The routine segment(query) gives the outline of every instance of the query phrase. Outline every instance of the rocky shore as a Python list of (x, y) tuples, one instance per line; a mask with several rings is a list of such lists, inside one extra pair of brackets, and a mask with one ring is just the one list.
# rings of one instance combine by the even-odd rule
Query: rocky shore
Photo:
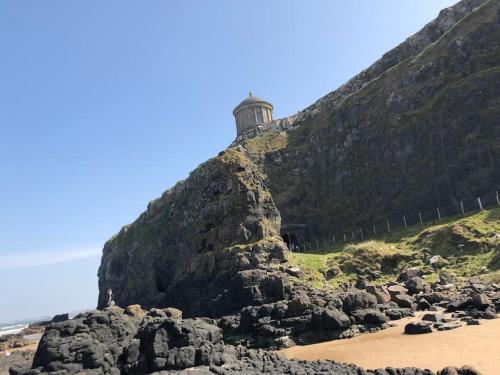
[[(12, 366), (9, 373), (30, 375), (46, 373), (66, 374), (73, 373), (101, 374), (105, 373), (144, 374), (152, 373), (225, 374), (245, 373), (252, 374), (307, 374), (329, 373), (333, 374), (430, 375), (435, 372), (411, 368), (367, 370), (355, 366), (325, 360), (319, 361), (291, 360), (270, 349), (304, 343), (351, 337), (390, 327), (392, 320), (413, 316), (417, 310), (426, 311), (421, 322), (407, 327), (407, 334), (432, 332), (433, 327), (438, 330), (458, 328), (465, 324), (480, 324), (481, 319), (494, 319), (500, 311), (500, 287), (492, 283), (485, 285), (474, 277), (459, 288), (445, 273), (437, 283), (427, 284), (420, 278), (418, 269), (407, 269), (400, 274), (400, 282), (383, 286), (365, 285), (364, 289), (350, 288), (333, 292), (314, 289), (295, 283), (291, 274), (286, 285), (286, 297), (276, 302), (244, 307), (236, 314), (224, 316), (218, 319), (204, 318), (183, 319), (181, 310), (170, 308), (144, 310), (138, 305), (132, 305), (125, 308), (113, 307), (83, 313), (72, 319), (49, 323), (38, 347), (31, 367), (24, 363)], [(461, 370), (448, 368), (437, 373), (442, 375), (461, 374), (480, 374), (476, 370), (465, 368)], [(451, 320), (443, 320), (439, 314), (444, 311), (452, 314)], [(277, 272), (276, 277), (288, 274)]]

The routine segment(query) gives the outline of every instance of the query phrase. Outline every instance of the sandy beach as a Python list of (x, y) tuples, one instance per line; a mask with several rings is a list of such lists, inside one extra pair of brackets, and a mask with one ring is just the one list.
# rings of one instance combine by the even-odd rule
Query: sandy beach
[(309, 360), (328, 359), (349, 363), (353, 363), (362, 367), (372, 369), (388, 367), (412, 367), (425, 368), (436, 371), (448, 366), (456, 366), (471, 365), (484, 375), (500, 375), (500, 319), (490, 320), (481, 320), (481, 326), (466, 326), (449, 331), (435, 332), (429, 334), (413, 335), (403, 335), (404, 325), (411, 321), (418, 321), (418, 318), (408, 318), (396, 322), (398, 326), (371, 334), (362, 335), (351, 339), (330, 341), (318, 344), (303, 346), (297, 346), (281, 351), (289, 358), (293, 358)]

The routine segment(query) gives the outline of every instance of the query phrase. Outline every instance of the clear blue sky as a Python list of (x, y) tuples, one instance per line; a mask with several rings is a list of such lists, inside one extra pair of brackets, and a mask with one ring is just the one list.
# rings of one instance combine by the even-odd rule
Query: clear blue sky
[(0, 8), (0, 321), (50, 314), (95, 306), (97, 295), (97, 270), (102, 244), (125, 224), (135, 220), (149, 202), (204, 161), (226, 147), (236, 137), (232, 110), (250, 91), (274, 103), (276, 118), (293, 114), (340, 85), (437, 16), (440, 9), (453, 4), (454, 0), (337, 0), (293, 1), (289, 0), (165, 1), (132, 1), (2, 0)]

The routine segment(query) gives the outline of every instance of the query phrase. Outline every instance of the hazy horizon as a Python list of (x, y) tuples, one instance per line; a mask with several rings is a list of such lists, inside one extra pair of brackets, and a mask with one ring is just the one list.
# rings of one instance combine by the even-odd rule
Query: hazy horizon
[(146, 6), (138, 1), (77, 3), (51, 0), (42, 3), (8, 1), (0, 3), (0, 39), (5, 55), (0, 64), (0, 76), (3, 86), (0, 96), (0, 169), (3, 179), (0, 189), (0, 271), (2, 278), (0, 285), (0, 323), (96, 307), (97, 301), (97, 271), (103, 244), (124, 225), (134, 221), (151, 200), (186, 176), (198, 165), (228, 146), (236, 134), (232, 110), (250, 91), (274, 104), (274, 118), (292, 115), (337, 88), (436, 17), (441, 9), (457, 2), (448, 0), (410, 0), (403, 3), (393, 0), (343, 2), (319, 1), (313, 4), (296, 1), (255, 2), (250, 8), (247, 2), (223, 1), (215, 3), (152, 1)]

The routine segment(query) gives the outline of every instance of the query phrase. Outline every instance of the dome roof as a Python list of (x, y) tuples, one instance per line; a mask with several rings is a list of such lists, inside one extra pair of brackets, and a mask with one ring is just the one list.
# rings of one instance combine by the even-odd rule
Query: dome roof
[(241, 103), (237, 105), (233, 111), (234, 114), (237, 110), (238, 110), (244, 106), (250, 105), (257, 104), (261, 103), (271, 107), (271, 109), (273, 108), (272, 104), (258, 97), (252, 95), (251, 91), (248, 97), (244, 99)]

